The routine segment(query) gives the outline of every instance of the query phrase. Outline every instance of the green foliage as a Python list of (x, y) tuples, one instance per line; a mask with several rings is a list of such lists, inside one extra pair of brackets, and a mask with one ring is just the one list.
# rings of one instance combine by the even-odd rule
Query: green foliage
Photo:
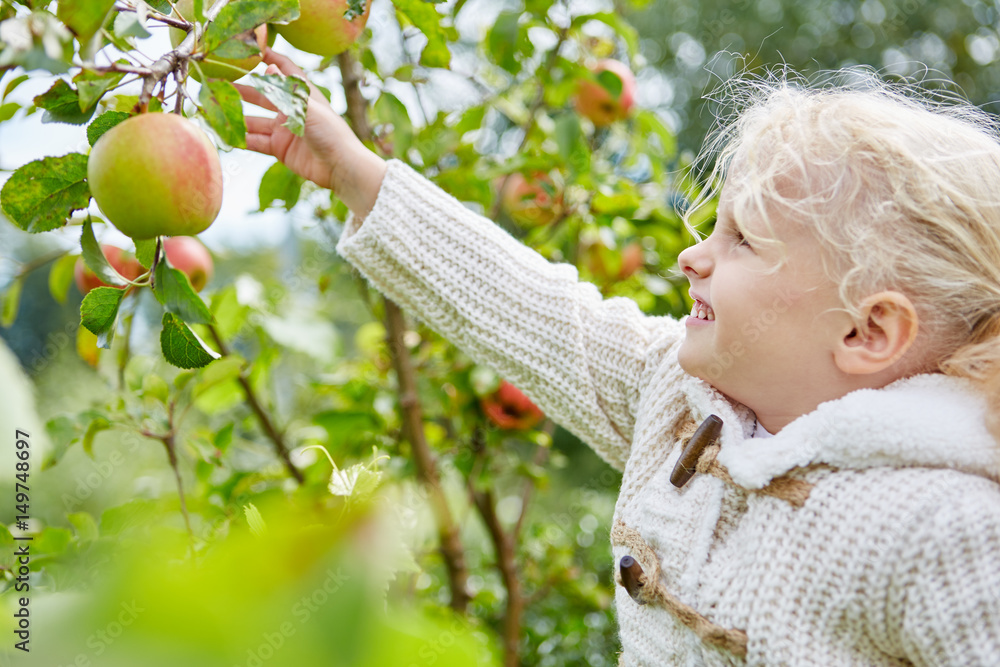
[(207, 53), (214, 53), (222, 57), (237, 58), (252, 55), (253, 52), (224, 52), (219, 47), (232, 38), (244, 32), (249, 31), (264, 23), (287, 23), (299, 18), (298, 0), (236, 0), (226, 5), (219, 13), (215, 20), (210, 23), (205, 34), (205, 49)]
[(72, 212), (87, 207), (91, 196), (86, 181), (87, 155), (71, 153), (61, 157), (50, 157), (31, 162), (17, 169), (0, 190), (1, 210), (16, 225), (22, 230), (33, 233), (49, 231), (63, 226)]
[(269, 99), (287, 118), (283, 125), (289, 129), (294, 135), (302, 136), (304, 130), (306, 110), (309, 97), (309, 88), (306, 82), (294, 76), (266, 75), (251, 74), (251, 84)]
[(163, 327), (160, 338), (162, 351), (166, 360), (177, 367), (185, 369), (199, 368), (207, 365), (214, 359), (220, 358), (218, 354), (213, 351), (182, 321), (172, 313), (166, 312), (163, 316), (162, 323)]
[(200, 89), (199, 98), (204, 116), (211, 127), (226, 144), (236, 148), (246, 148), (246, 127), (243, 115), (241, 99), (237, 90), (232, 84), (224, 80), (208, 79)]

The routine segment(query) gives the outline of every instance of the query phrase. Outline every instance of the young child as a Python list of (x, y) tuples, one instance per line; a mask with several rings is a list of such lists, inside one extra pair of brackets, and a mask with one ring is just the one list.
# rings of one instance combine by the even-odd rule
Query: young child
[[(249, 148), (277, 157), (298, 173), (336, 191), (353, 211), (337, 249), (380, 290), (478, 360), (491, 365), (625, 475), (611, 528), (622, 652), (625, 665), (1000, 665), (1000, 381), (1000, 143), (985, 115), (966, 105), (936, 108), (877, 87), (869, 90), (804, 90), (781, 82), (757, 88), (755, 100), (719, 139), (716, 175), (724, 179), (714, 231), (677, 260), (691, 284), (692, 314), (683, 320), (646, 316), (627, 298), (606, 299), (569, 265), (550, 263), (398, 161), (385, 162), (364, 148), (318, 93), (311, 100), (304, 139), (293, 138), (276, 120), (248, 117)], [(301, 73), (287, 58), (266, 51), (270, 72)], [(255, 90), (240, 87), (246, 100), (273, 109)]]

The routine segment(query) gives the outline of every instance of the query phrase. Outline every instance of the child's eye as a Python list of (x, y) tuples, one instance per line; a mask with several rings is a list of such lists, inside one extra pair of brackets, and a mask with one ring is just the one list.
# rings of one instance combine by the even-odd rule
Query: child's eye
[(732, 234), (735, 242), (738, 247), (743, 247), (753, 250), (750, 244), (739, 229), (734, 227)]

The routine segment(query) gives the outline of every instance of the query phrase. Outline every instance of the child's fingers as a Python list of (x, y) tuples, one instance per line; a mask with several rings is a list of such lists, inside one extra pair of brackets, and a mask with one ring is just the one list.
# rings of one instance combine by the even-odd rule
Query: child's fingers
[(248, 132), (246, 135), (246, 148), (249, 150), (276, 157), (274, 154), (270, 133), (262, 134)]
[(252, 116), (248, 116), (244, 118), (248, 133), (267, 134), (272, 134), (277, 119)]
[(274, 65), (278, 67), (281, 73), (299, 75), (306, 79), (305, 72), (288, 57), (274, 51), (270, 47), (266, 47), (262, 52), (262, 60), (269, 65)]
[(275, 105), (271, 102), (259, 91), (255, 88), (241, 84), (234, 83), (243, 100), (262, 108), (277, 112), (278, 110)]

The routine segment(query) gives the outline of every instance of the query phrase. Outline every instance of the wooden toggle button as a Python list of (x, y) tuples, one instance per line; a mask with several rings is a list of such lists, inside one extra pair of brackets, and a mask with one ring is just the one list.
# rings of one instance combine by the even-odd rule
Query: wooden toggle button
[(639, 564), (631, 555), (625, 555), (620, 561), (620, 572), (623, 585), (631, 597), (642, 605), (646, 603), (638, 598), (641, 588), (645, 585), (642, 568)]
[(698, 460), (704, 450), (719, 437), (723, 421), (715, 415), (709, 415), (697, 429), (684, 449), (671, 474), (670, 481), (677, 488), (683, 487), (695, 474)]

